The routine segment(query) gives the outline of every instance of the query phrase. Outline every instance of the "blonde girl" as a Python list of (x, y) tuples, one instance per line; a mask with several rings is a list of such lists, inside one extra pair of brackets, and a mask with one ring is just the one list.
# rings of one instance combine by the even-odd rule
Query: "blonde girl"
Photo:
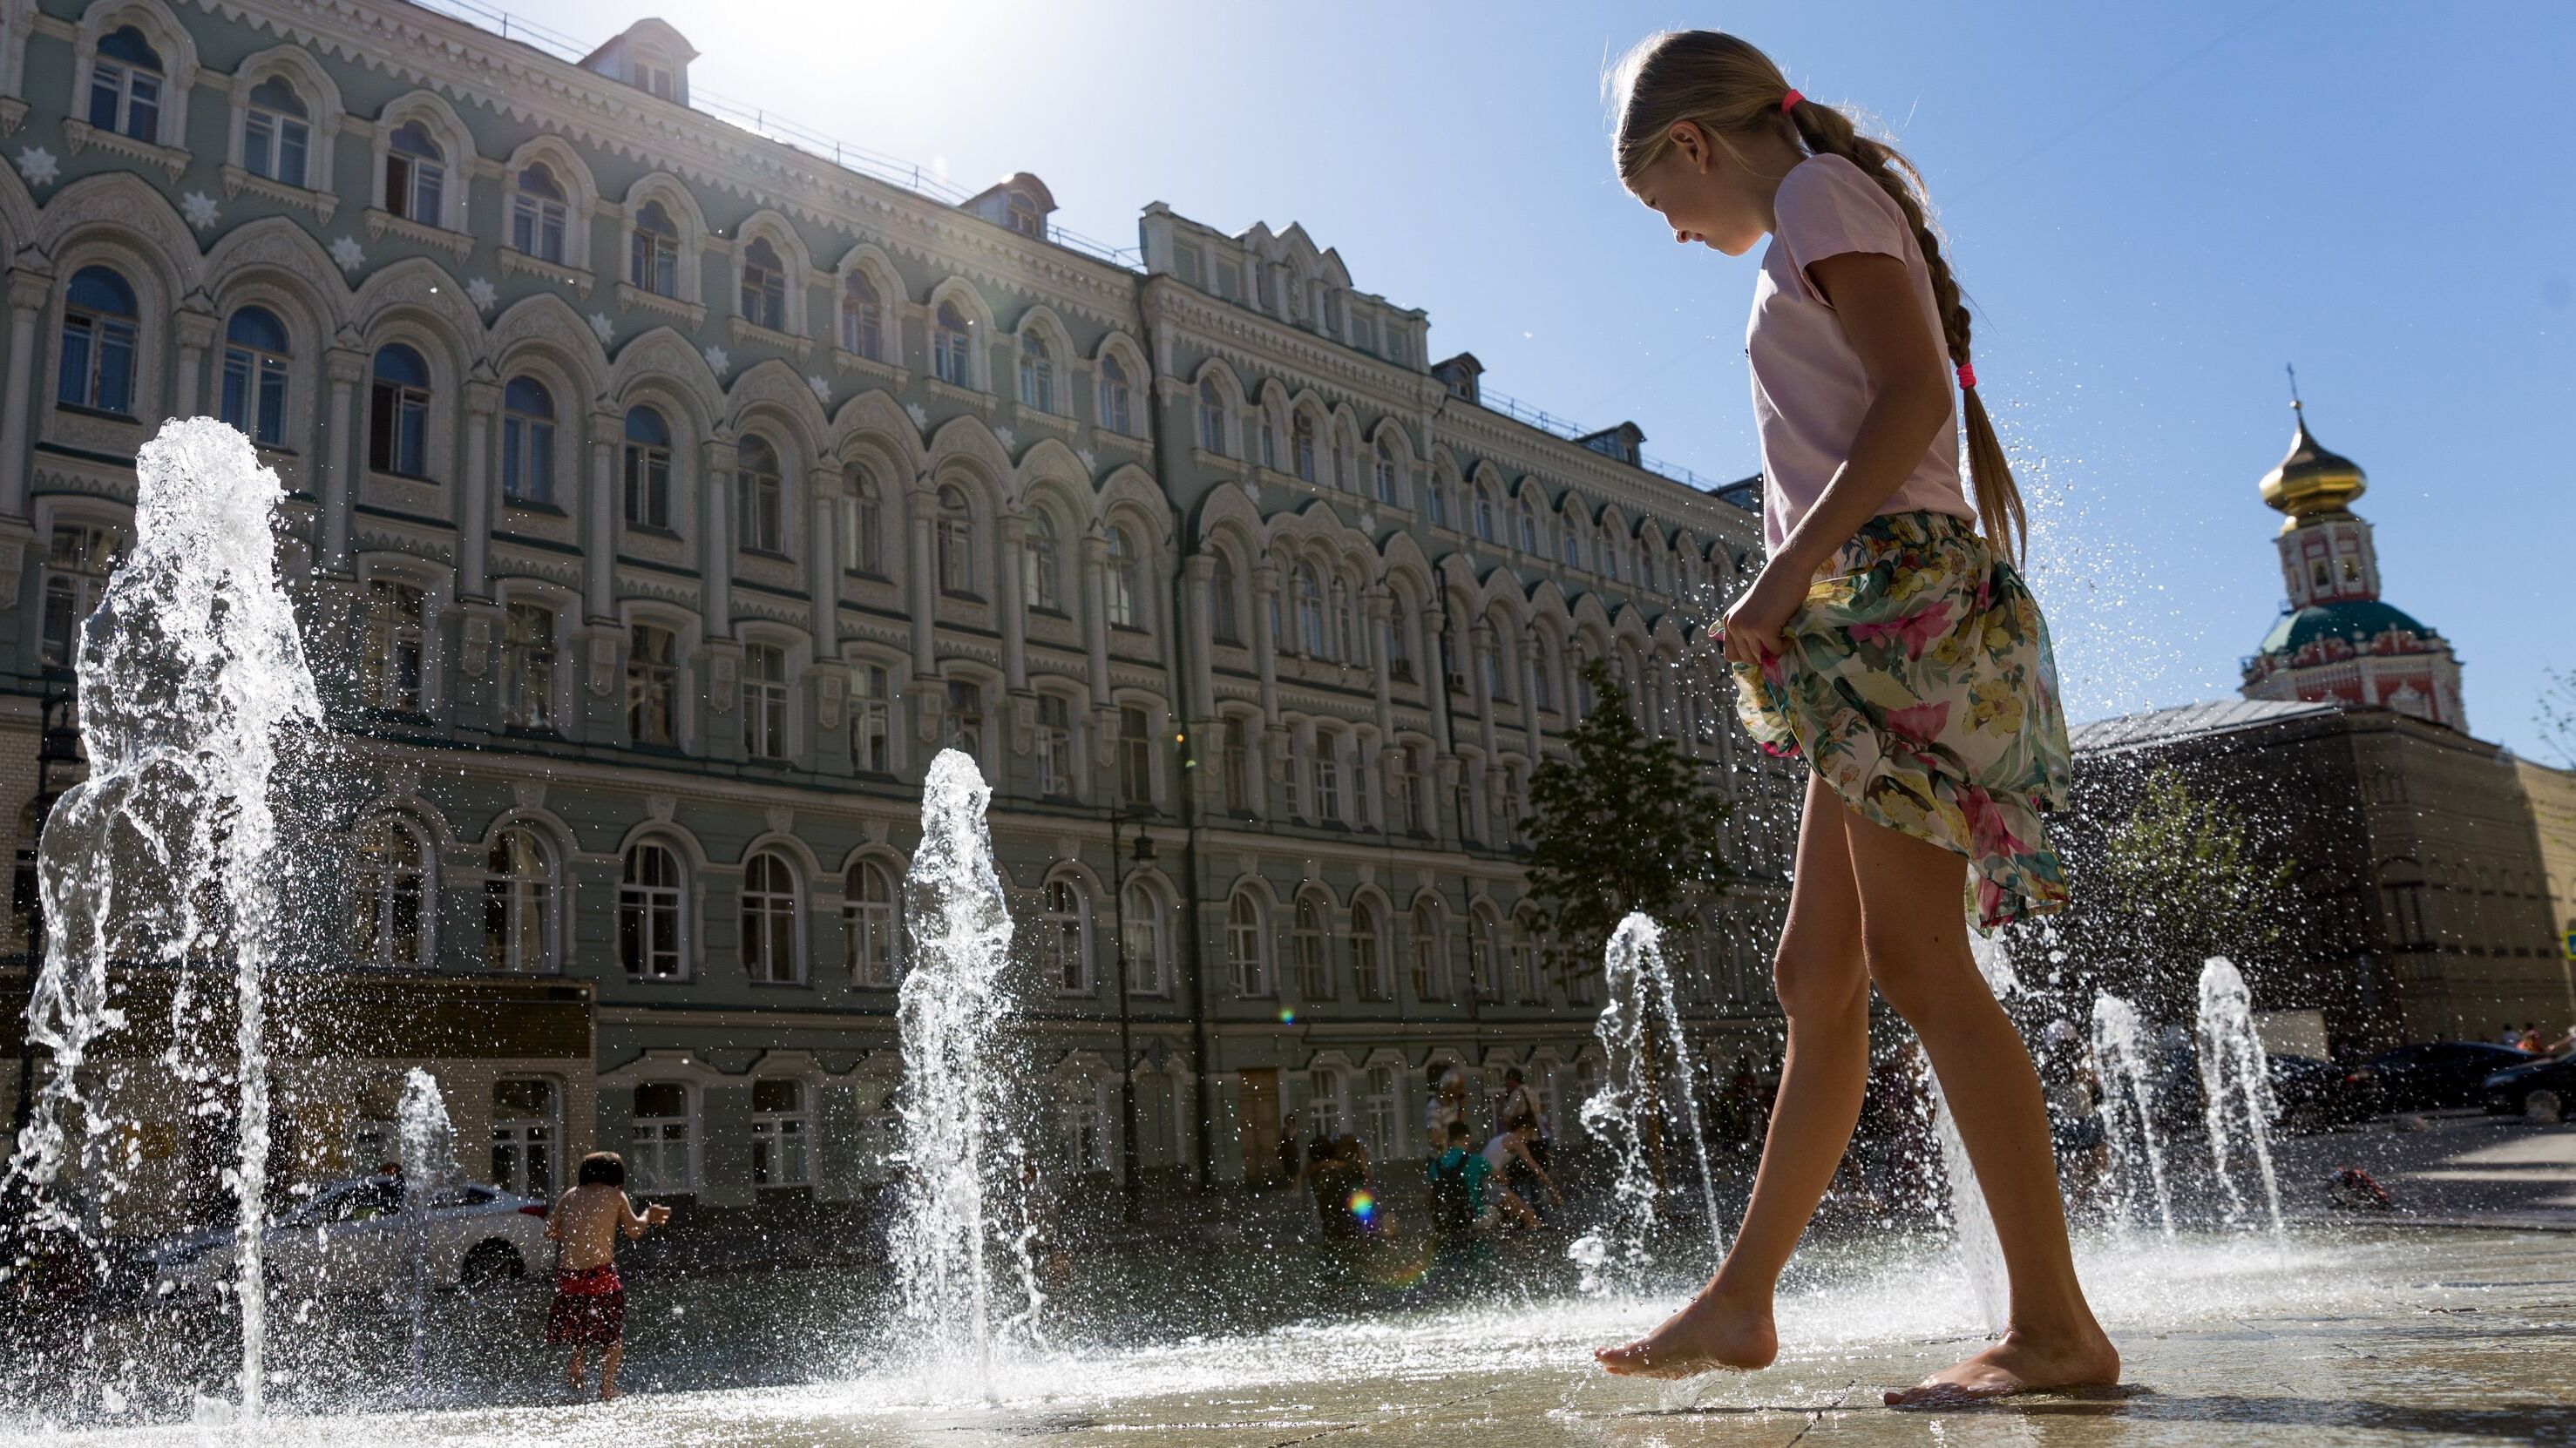
[[(1774, 964), (1788, 1034), (1782, 1081), (1752, 1196), (1727, 1260), (1691, 1303), (1641, 1339), (1596, 1355), (1610, 1372), (1671, 1377), (1772, 1362), (1774, 1285), (1847, 1148), (1863, 1098), (1871, 986), (1914, 1027), (1936, 1069), (1996, 1223), (2010, 1275), (2009, 1327), (1994, 1345), (1887, 1401), (1920, 1403), (2116, 1381), (2119, 1356), (2093, 1317), (2074, 1272), (2039, 1082), (2022, 1042), (1972, 964), (1962, 898), (1985, 927), (2063, 907), (2066, 889), (2039, 815), (2063, 801), (2069, 756), (2044, 622), (2012, 564), (2026, 523), (2003, 453), (1974, 389), (1968, 313), (1926, 216), (1920, 179), (1908, 162), (1833, 109), (1803, 97), (1760, 50), (1728, 34), (1691, 30), (1648, 39), (1618, 67), (1617, 165), (1622, 183), (1669, 224), (1676, 239), (1743, 256), (1768, 235), (1746, 337), (1763, 458), (1766, 564), (1725, 616), (1723, 646), (1755, 741), (1809, 764), (1790, 906)], [(1961, 484), (1962, 409), (1975, 508)]]

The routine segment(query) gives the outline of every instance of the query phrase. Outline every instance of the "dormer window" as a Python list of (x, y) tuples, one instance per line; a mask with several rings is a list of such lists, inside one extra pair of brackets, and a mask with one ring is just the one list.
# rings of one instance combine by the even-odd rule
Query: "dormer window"
[(677, 100), (677, 91), (673, 69), (657, 59), (649, 60), (638, 59), (635, 69), (635, 84), (649, 94), (664, 100)]
[(1032, 239), (1045, 240), (1045, 224), (1043, 215), (1035, 203), (1025, 192), (1013, 190), (1006, 195), (1006, 224), (1013, 230)]

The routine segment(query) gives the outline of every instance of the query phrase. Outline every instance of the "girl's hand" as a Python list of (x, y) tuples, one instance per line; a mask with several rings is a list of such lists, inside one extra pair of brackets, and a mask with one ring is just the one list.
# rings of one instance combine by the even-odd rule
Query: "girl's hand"
[(1727, 612), (1722, 624), (1722, 647), (1727, 660), (1758, 670), (1783, 651), (1782, 631), (1803, 604), (1808, 582), (1775, 560), (1765, 565), (1754, 583)]

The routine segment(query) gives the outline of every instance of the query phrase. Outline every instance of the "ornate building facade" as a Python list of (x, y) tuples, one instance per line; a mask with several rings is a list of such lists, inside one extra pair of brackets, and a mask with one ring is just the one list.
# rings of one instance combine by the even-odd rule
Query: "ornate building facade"
[(2359, 466), (2317, 444), (2305, 426), (2302, 408), (2291, 451), (2259, 484), (2264, 502), (2287, 516), (2276, 541), (2286, 590), (2282, 616), (2243, 665), (2242, 694), (2246, 699), (2335, 703), (2392, 710), (2467, 733), (2458, 662), (2443, 636), (2383, 600), (2371, 525), (2349, 510), (2367, 486)]
[(1646, 466), (1634, 425), (1580, 435), (1485, 397), (1471, 356), (1434, 364), (1426, 316), (1369, 294), (1298, 226), (1225, 234), (1154, 204), (1125, 254), (1065, 237), (1036, 177), (943, 199), (693, 109), (685, 38), (651, 19), (578, 59), (399, 2), (0, 0), (0, 249), (8, 260), (7, 394), (0, 404), (0, 763), (24, 879), (43, 805), (78, 769), (47, 760), (79, 628), (130, 527), (134, 452), (165, 416), (217, 413), (249, 432), (289, 489), (280, 547), (340, 722), (382, 791), (349, 825), (350, 969), (507, 1015), (535, 981), (589, 1014), (501, 1053), (451, 1025), (312, 1066), (288, 1094), (300, 1170), (325, 1173), (372, 1140), (401, 1066), (438, 1066), (464, 1141), (491, 1140), (494, 1177), (539, 1190), (593, 1143), (622, 1148), (647, 1188), (742, 1207), (772, 1189), (851, 1197), (880, 1174), (895, 1061), (900, 886), (931, 754), (966, 749), (995, 786), (992, 827), (1018, 923), (1048, 1158), (1076, 1173), (1121, 1160), (1120, 1045), (1137, 1085), (1136, 1158), (1172, 1179), (1222, 1183), (1268, 1172), (1282, 1113), (1412, 1153), (1433, 1075), (1524, 1066), (1567, 1132), (1590, 1074), (1594, 984), (1541, 969), (1515, 839), (1531, 771), (1584, 709), (1582, 662), (1614, 659), (1649, 729), (1681, 738), (1736, 799), (1742, 882), (1676, 945), (1695, 1028), (1729, 1053), (1765, 1028), (1767, 932), (1782, 908), (1794, 780), (1738, 737), (1697, 627), (1758, 545), (1746, 506)]

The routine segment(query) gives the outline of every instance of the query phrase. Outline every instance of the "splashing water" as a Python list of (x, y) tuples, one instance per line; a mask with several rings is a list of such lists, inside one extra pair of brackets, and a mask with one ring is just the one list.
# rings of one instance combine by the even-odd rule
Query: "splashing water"
[[(1663, 1217), (1654, 1159), (1668, 1086), (1673, 1088), (1696, 1155), (1713, 1264), (1724, 1257), (1724, 1240), (1688, 1048), (1668, 968), (1660, 950), (1660, 930), (1647, 916), (1631, 913), (1620, 923), (1604, 953), (1606, 1000), (1595, 1029), (1606, 1056), (1602, 1087), (1579, 1111), (1586, 1131), (1611, 1145), (1616, 1159), (1610, 1220), (1567, 1246), (1568, 1257), (1579, 1266), (1582, 1290), (1599, 1295), (1617, 1286), (1636, 1286), (1652, 1263), (1651, 1236)], [(1665, 1027), (1662, 1040), (1653, 1035), (1652, 1019), (1659, 1016)], [(1665, 1067), (1659, 1072), (1651, 1057), (1663, 1054)]]
[(2170, 1242), (2176, 1235), (2162, 1142), (2157, 1132), (2144, 1029), (2136, 1010), (2123, 998), (2104, 992), (2095, 1001), (2092, 1025), (2093, 1051), (2104, 1094), (2101, 1109), (2105, 1134), (2118, 1168), (2119, 1220), (2126, 1226), (2140, 1209), (2139, 1190), (2143, 1180), (2151, 1186), (2164, 1237)]
[(2286, 1246), (2278, 1185), (2269, 1142), (2269, 1125), (2274, 1113), (2266, 1053), (2253, 1023), (2249, 991), (2239, 970), (2223, 956), (2207, 959), (2200, 979), (2196, 1037), (2198, 1064), (2213, 1171), (2226, 1191), (2230, 1225), (2242, 1224), (2247, 1206), (2231, 1165), (2234, 1144), (2240, 1140), (2259, 1169), (2275, 1240)]
[[(39, 890), (50, 933), (28, 1009), (28, 1033), (52, 1057), (9, 1173), (60, 1225), (73, 1226), (50, 1191), (69, 1167), (85, 1185), (111, 1192), (120, 1184), (108, 1145), (109, 1112), (83, 1099), (83, 1068), (99, 1038), (125, 1024), (110, 1000), (110, 962), (171, 967), (184, 983), (191, 961), (232, 956), (237, 1155), (223, 1177), (238, 1203), (235, 1256), (241, 1336), (239, 1418), (257, 1419), (263, 1406), (265, 1171), (270, 1146), (266, 974), (282, 949), (278, 822), (270, 791), (287, 727), (319, 724), (322, 712), (288, 600), (275, 575), (271, 522), (282, 488), (241, 433), (211, 418), (172, 421), (138, 454), (134, 544), (86, 626), (77, 665), (80, 732), (92, 773), (54, 806), (39, 845)], [(169, 1063), (183, 1079), (220, 1063), (182, 1058), (191, 1037), (178, 1029)]]
[(409, 1350), (414, 1399), (425, 1396), (430, 1278), (428, 1217), (436, 1193), (452, 1184), (457, 1175), (453, 1128), (438, 1082), (428, 1070), (413, 1067), (407, 1074), (396, 1110), (406, 1218), (411, 1251), (411, 1338)]
[[(905, 1213), (892, 1238), (905, 1311), (926, 1379), (972, 1369), (975, 1393), (989, 1397), (993, 1384), (995, 1255), (1024, 1256), (1027, 1232), (1016, 1228), (999, 1197), (1022, 1158), (1003, 1123), (1009, 1119), (998, 1055), (998, 1036), (1012, 1013), (1004, 983), (1012, 929), (985, 819), (991, 792), (968, 755), (944, 749), (928, 769), (922, 815), (923, 839), (904, 882), (904, 919), (909, 947), (898, 1004), (903, 1070), (900, 1111), (906, 1181)], [(1017, 1322), (1034, 1327), (1035, 1297)], [(1033, 1293), (1033, 1279), (1023, 1270), (1018, 1281)]]

